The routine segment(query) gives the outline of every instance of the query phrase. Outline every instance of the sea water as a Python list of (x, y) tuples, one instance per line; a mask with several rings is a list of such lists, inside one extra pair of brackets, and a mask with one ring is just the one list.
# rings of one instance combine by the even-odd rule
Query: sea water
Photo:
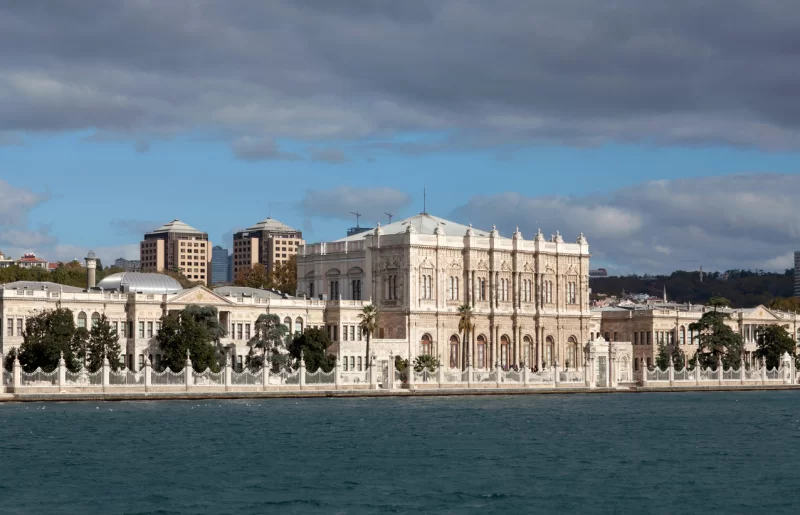
[(800, 510), (796, 492), (800, 471), (800, 391), (679, 393), (388, 398), (337, 398), (213, 401), (108, 402), (0, 404), (0, 513), (197, 514), (334, 513), (795, 513)]

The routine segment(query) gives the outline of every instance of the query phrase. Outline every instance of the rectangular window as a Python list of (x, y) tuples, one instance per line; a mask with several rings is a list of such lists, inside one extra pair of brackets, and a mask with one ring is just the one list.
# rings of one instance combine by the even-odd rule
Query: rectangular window
[(120, 325), (120, 337), (125, 338), (126, 336), (126, 322), (122, 321)]
[(12, 318), (8, 318), (7, 321), (7, 336), (14, 336), (14, 319)]
[(334, 325), (333, 328), (333, 336), (332, 340), (334, 341), (338, 341), (338, 325)]
[(239, 340), (243, 339), (243, 324), (239, 323), (238, 325), (237, 323), (237, 330), (238, 338)]
[(145, 328), (144, 330), (145, 325), (143, 321), (140, 321), (138, 324), (138, 334), (139, 338), (144, 338), (145, 334)]
[(355, 341), (355, 331), (356, 327), (354, 326), (350, 326), (350, 339), (351, 341)]
[(343, 358), (343, 371), (347, 372), (348, 370), (348, 357), (346, 356), (344, 357)]
[(344, 326), (343, 329), (343, 339), (344, 341), (348, 341), (348, 330), (347, 326)]
[(153, 323), (152, 321), (148, 321), (147, 324), (147, 336), (148, 338), (152, 338), (153, 336)]
[(251, 324), (249, 324), (249, 323), (245, 325), (245, 339), (249, 341), (250, 340)]
[(360, 355), (357, 360), (358, 366), (358, 371), (362, 371), (362, 358)]
[(17, 336), (22, 336), (23, 334), (23, 320), (22, 318), (18, 318), (17, 321)]
[(359, 327), (357, 331), (357, 337), (358, 341), (361, 341), (363, 336), (363, 333), (360, 327)]
[(350, 369), (351, 371), (355, 371), (355, 357), (350, 356)]
[(156, 334), (158, 334), (160, 332), (161, 328), (161, 322), (156, 322), (155, 324)]

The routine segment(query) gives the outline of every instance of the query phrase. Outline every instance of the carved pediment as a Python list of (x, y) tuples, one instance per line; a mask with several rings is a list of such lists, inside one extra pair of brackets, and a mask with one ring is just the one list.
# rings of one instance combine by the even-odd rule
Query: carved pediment
[(216, 304), (233, 304), (230, 300), (220, 296), (213, 292), (201, 286), (199, 286), (187, 291), (179, 294), (174, 298), (169, 300), (169, 304), (181, 303), (186, 304), (213, 305)]
[(477, 263), (476, 268), (478, 270), (487, 270), (489, 269), (487, 264), (485, 260), (481, 260)]
[(550, 265), (548, 263), (545, 268), (545, 273), (550, 274), (555, 274), (556, 272), (554, 268)]
[(534, 272), (534, 269), (531, 263), (525, 263), (523, 267), (523, 271), (525, 272), (532, 273)]
[(510, 265), (507, 261), (503, 261), (500, 268), (501, 271), (510, 272), (512, 271), (512, 267)]
[(419, 263), (419, 268), (426, 269), (430, 269), (434, 268), (434, 266), (432, 262), (426, 257)]
[(578, 271), (575, 265), (570, 265), (565, 273), (565, 275), (577, 275), (578, 273)]
[(451, 261), (449, 265), (447, 266), (451, 269), (457, 269), (459, 270), (463, 268), (461, 263), (458, 261)]

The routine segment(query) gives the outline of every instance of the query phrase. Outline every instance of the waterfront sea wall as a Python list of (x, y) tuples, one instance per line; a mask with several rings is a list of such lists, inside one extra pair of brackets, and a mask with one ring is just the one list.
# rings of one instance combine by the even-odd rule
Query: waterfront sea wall
[(489, 370), (440, 368), (434, 371), (397, 370), (386, 362), (362, 371), (344, 371), (338, 364), (332, 371), (308, 370), (302, 360), (298, 369), (273, 371), (269, 368), (234, 370), (229, 363), (219, 371), (195, 371), (188, 356), (184, 369), (156, 371), (148, 361), (141, 371), (134, 372), (126, 369), (112, 370), (107, 361), (95, 373), (84, 370), (74, 372), (67, 369), (63, 360), (54, 371), (25, 372), (18, 361), (14, 362), (12, 371), (0, 370), (2, 400), (22, 400), (26, 398), (70, 399), (90, 397), (129, 398), (224, 396), (228, 397), (261, 395), (265, 396), (326, 395), (457, 395), (529, 393), (642, 391), (788, 388), (799, 387), (800, 380), (793, 360), (786, 354), (779, 367), (769, 368), (762, 362), (759, 367), (749, 368), (700, 367), (675, 369), (671, 364), (665, 369), (646, 367), (644, 362), (636, 373), (613, 366), (606, 368), (590, 361), (578, 369), (560, 369), (557, 363), (542, 370), (493, 368)]

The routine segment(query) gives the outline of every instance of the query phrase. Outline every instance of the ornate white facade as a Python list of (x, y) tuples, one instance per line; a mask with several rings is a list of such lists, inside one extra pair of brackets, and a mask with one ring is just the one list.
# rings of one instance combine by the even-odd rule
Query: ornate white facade
[(582, 234), (575, 243), (565, 243), (559, 233), (546, 240), (540, 231), (529, 241), (517, 230), (511, 238), (500, 236), (497, 230), (481, 231), (423, 213), (368, 232), (331, 242), (302, 246), (298, 253), (298, 296), (327, 300), (325, 322), (341, 359), (365, 355), (364, 343), (355, 328), (362, 305), (372, 302), (380, 309), (380, 324), (373, 349), (379, 360), (388, 358), (390, 354), (412, 357), (423, 354), (436, 355), (446, 367), (462, 368), (467, 360), (462, 351), (458, 307), (466, 303), (474, 307), (475, 323), (467, 348), (468, 359), (477, 369), (526, 364), (532, 367), (557, 362), (563, 367), (580, 367), (584, 359), (582, 350), (597, 322), (591, 319), (588, 296), (589, 246)]

